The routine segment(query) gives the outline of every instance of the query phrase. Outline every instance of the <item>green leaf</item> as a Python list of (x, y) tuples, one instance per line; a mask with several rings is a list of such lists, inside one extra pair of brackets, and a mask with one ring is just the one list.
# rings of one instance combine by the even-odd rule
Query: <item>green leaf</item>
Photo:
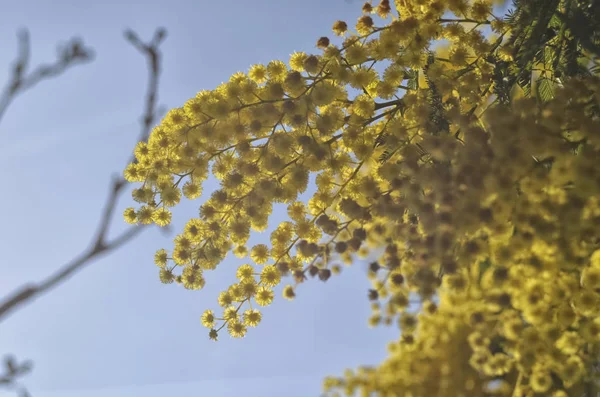
[(410, 70), (405, 73), (405, 77), (407, 81), (406, 85), (408, 88), (413, 90), (418, 88), (418, 72), (415, 70)]
[(545, 77), (541, 77), (536, 81), (537, 95), (542, 102), (546, 102), (554, 98), (555, 94), (555, 83), (551, 80)]
[(546, 68), (549, 68), (554, 62), (556, 56), (556, 52), (553, 48), (549, 46), (545, 46), (544, 49), (544, 63)]

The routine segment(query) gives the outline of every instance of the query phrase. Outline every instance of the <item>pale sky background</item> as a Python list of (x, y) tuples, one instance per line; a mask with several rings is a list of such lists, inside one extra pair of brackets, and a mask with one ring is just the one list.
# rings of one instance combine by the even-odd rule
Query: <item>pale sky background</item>
[[(202, 89), (212, 89), (236, 71), (246, 71), (251, 64), (277, 59), (287, 61), (292, 51), (318, 52), (314, 44), (321, 35), (331, 36), (332, 23), (339, 18), (353, 24), (360, 13), (360, 0), (212, 0), (110, 0), (106, 1), (64, 0), (3, 0), (0, 9), (0, 81), (3, 86), (16, 51), (16, 30), (24, 26), (30, 28), (34, 65), (54, 59), (56, 44), (76, 34), (97, 51), (94, 63), (76, 67), (17, 98), (0, 124), (0, 167), (2, 223), (0, 230), (0, 296), (27, 281), (42, 279), (81, 251), (90, 242), (113, 172), (121, 172), (136, 141), (147, 78), (145, 59), (123, 39), (122, 31), (129, 26), (148, 40), (158, 25), (168, 29), (168, 37), (161, 47), (164, 55), (159, 102), (171, 108), (179, 105)], [(152, 259), (156, 248), (171, 248), (171, 239), (153, 229), (109, 257), (101, 258), (59, 288), (13, 314), (0, 325), (0, 355), (8, 353), (35, 361), (34, 373), (23, 380), (34, 397), (122, 397), (189, 396), (308, 397), (321, 395), (321, 379), (328, 374), (340, 375), (346, 367), (379, 363), (385, 356), (385, 344), (397, 336), (395, 328), (369, 329), (366, 324), (369, 313), (365, 265), (360, 263), (324, 284), (316, 279), (302, 286), (294, 303), (279, 298), (264, 313), (262, 324), (240, 341), (223, 334), (217, 344), (209, 340), (198, 319), (205, 308), (216, 308), (217, 293), (228, 285), (240, 260), (226, 262), (216, 272), (206, 273), (207, 285), (202, 291), (188, 291), (177, 285), (162, 286)], [(198, 201), (183, 204), (175, 210), (175, 229), (180, 230), (185, 220), (197, 214)], [(121, 211), (132, 203), (128, 193), (120, 201), (112, 233), (122, 230)]]

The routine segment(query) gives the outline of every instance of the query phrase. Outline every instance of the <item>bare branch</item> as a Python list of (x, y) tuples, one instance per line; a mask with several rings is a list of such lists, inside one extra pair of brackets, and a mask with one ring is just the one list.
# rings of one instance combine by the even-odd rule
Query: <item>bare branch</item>
[[(108, 231), (114, 212), (118, 198), (126, 182), (122, 176), (114, 176), (110, 187), (108, 196), (95, 234), (89, 247), (57, 271), (38, 284), (33, 283), (22, 286), (0, 302), (0, 322), (4, 319), (11, 311), (31, 301), (65, 281), (74, 274), (97, 259), (117, 249), (135, 237), (147, 227), (141, 225), (133, 226), (112, 240), (108, 241)], [(158, 47), (166, 35), (164, 29), (158, 29), (153, 38), (148, 44), (142, 43), (133, 31), (127, 31), (125, 36), (130, 43), (139, 50), (147, 58), (149, 73), (149, 79), (142, 119), (142, 125), (139, 138), (140, 141), (146, 141), (157, 116), (157, 94), (159, 82), (161, 54)]]
[(29, 373), (32, 368), (32, 362), (27, 360), (20, 363), (12, 356), (8, 355), (4, 357), (4, 369), (3, 373), (0, 373), (0, 386), (13, 390), (16, 390), (19, 394), (19, 396), (28, 396), (29, 394), (26, 388), (19, 384), (19, 378)]
[(32, 87), (41, 81), (47, 79), (60, 75), (70, 67), (82, 63), (86, 63), (94, 59), (94, 55), (93, 50), (84, 46), (80, 39), (76, 38), (72, 38), (67, 44), (58, 48), (57, 60), (51, 64), (44, 64), (39, 66), (29, 74), (26, 73), (29, 66), (30, 54), (30, 42), (28, 30), (24, 29), (17, 33), (18, 41), (18, 56), (12, 69), (11, 77), (0, 98), (0, 121), (10, 104), (17, 95)]
[(23, 286), (15, 292), (0, 305), (0, 321), (8, 314), (8, 312), (48, 291), (67, 279), (73, 274), (100, 257), (107, 254), (123, 245), (139, 234), (144, 229), (144, 225), (131, 227), (120, 235), (111, 242), (103, 245), (94, 245), (84, 251), (65, 265), (58, 271), (48, 277), (42, 282), (36, 285), (32, 284)]
[[(125, 31), (125, 38), (147, 58), (149, 73), (148, 89), (145, 104), (145, 108), (142, 121), (142, 127), (138, 141), (147, 141), (158, 112), (156, 108), (157, 106), (158, 80), (161, 70), (159, 46), (166, 36), (166, 32), (164, 28), (158, 28), (156, 31), (152, 40), (149, 44), (145, 44), (140, 41), (138, 37), (133, 31), (129, 30)], [(130, 162), (134, 161), (135, 158), (132, 156)]]

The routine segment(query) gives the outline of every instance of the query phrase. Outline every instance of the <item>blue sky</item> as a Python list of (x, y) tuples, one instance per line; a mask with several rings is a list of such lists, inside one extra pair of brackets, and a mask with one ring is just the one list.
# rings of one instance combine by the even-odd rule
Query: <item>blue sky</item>
[[(147, 40), (158, 25), (167, 28), (168, 36), (162, 47), (164, 59), (159, 102), (170, 108), (181, 105), (200, 90), (213, 88), (237, 71), (246, 71), (251, 64), (277, 59), (287, 60), (292, 51), (316, 52), (316, 38), (330, 34), (331, 23), (340, 18), (352, 24), (360, 14), (361, 2), (348, 0), (152, 1), (22, 0), (3, 4), (0, 20), (0, 44), (3, 49), (0, 76), (3, 85), (16, 50), (16, 29), (25, 26), (31, 30), (32, 65), (54, 59), (56, 44), (76, 34), (97, 51), (94, 63), (76, 67), (57, 79), (46, 81), (16, 99), (0, 124), (0, 205), (4, 227), (0, 228), (0, 291), (2, 295), (25, 282), (42, 279), (85, 248), (94, 230), (112, 173), (121, 171), (135, 143), (146, 80), (145, 59), (124, 40), (121, 32), (129, 26)], [(217, 293), (227, 285), (240, 261), (226, 261), (217, 271), (207, 274), (207, 285), (203, 291), (188, 291), (175, 285), (162, 286), (151, 257), (158, 247), (170, 248), (172, 238), (152, 229), (119, 251), (97, 261), (56, 290), (13, 314), (0, 325), (0, 354), (9, 353), (35, 361), (34, 372), (24, 380), (34, 397), (208, 396), (307, 397), (320, 395), (322, 376), (341, 373), (345, 368), (378, 363), (385, 355), (385, 344), (398, 334), (394, 329), (369, 329), (366, 324), (370, 309), (365, 293), (369, 287), (364, 264), (358, 264), (324, 284), (316, 280), (302, 286), (294, 303), (279, 299), (264, 312), (263, 323), (240, 341), (223, 335), (218, 343), (210, 342), (198, 319), (205, 308), (215, 308)], [(185, 220), (197, 214), (198, 201), (185, 203), (175, 210), (174, 225), (179, 231)], [(122, 197), (112, 233), (125, 229), (119, 213), (132, 202), (127, 194)]]

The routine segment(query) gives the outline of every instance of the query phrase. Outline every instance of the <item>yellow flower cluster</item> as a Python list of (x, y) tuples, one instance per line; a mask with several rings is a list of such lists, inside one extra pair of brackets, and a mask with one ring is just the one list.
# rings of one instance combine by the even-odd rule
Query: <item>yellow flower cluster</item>
[[(600, 79), (593, 77), (543, 76), (554, 85), (552, 99), (520, 92), (505, 64), (516, 54), (509, 39), (511, 25), (493, 15), (493, 0), (381, 0), (377, 5), (366, 3), (353, 31), (344, 21), (336, 21), (332, 31), (344, 41), (337, 46), (324, 36), (317, 41), (322, 54), (292, 53), (288, 64), (278, 61), (252, 66), (247, 73), (237, 73), (214, 91), (201, 91), (181, 107), (170, 111), (146, 142), (137, 144), (134, 162), (125, 169), (126, 180), (142, 184), (132, 192), (140, 207), (125, 210), (126, 222), (166, 226), (182, 195), (191, 200), (199, 197), (210, 171), (221, 183), (177, 237), (171, 252), (161, 249), (154, 255), (162, 283), (176, 282), (191, 290), (204, 287), (203, 272), (217, 268), (229, 251), (249, 260), (236, 271), (237, 281), (218, 296), (221, 315), (207, 309), (201, 320), (215, 340), (223, 327), (234, 337), (242, 337), (262, 319), (254, 305), (269, 306), (283, 277), (290, 277), (282, 296), (293, 300), (298, 286), (310, 276), (325, 281), (340, 271), (339, 262), (350, 264), (358, 257), (369, 258), (373, 314), (369, 324), (397, 324), (403, 334), (389, 346), (389, 358), (378, 367), (347, 371), (342, 378), (328, 378), (324, 384), (328, 393), (392, 396), (486, 396), (585, 395), (593, 380), (600, 350)], [(270, 244), (246, 245), (252, 231), (265, 231), (275, 203), (285, 203), (289, 220), (280, 223), (270, 234)], [(317, 189), (307, 204), (298, 200), (307, 187), (312, 173)], [(410, 311), (414, 297), (421, 302), (416, 315)], [(482, 32), (490, 25), (495, 37)], [(442, 39), (448, 44), (431, 50)]]

